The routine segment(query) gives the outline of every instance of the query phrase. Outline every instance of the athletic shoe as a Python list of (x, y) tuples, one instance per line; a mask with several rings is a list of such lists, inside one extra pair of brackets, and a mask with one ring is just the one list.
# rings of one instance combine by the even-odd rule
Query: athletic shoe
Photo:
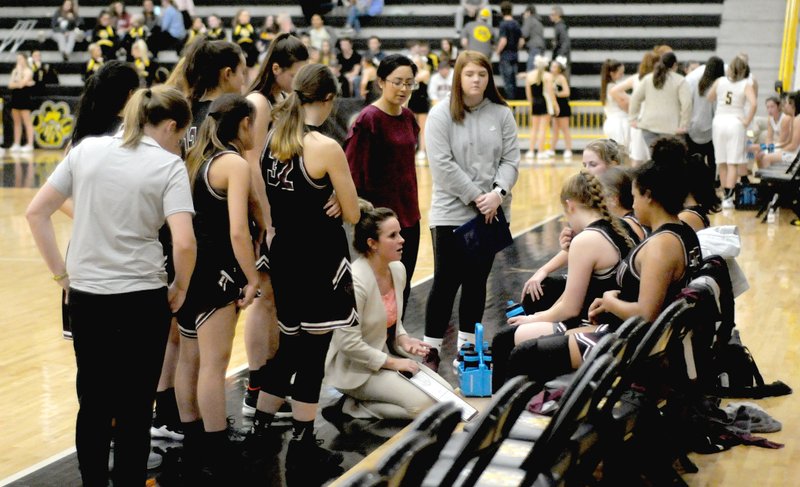
[(440, 358), (438, 349), (434, 348), (431, 348), (428, 353), (423, 360), (422, 363), (429, 368), (435, 372), (438, 372), (439, 365), (441, 360)]
[(731, 209), (735, 208), (734, 197), (732, 196), (733, 197), (726, 198), (722, 200), (722, 209)]
[(419, 160), (425, 160), (427, 156), (426, 157), (426, 152), (422, 150), (418, 150), (416, 154), (416, 159)]
[(13, 153), (17, 153), (21, 152), (22, 147), (18, 144), (13, 144), (10, 148), (10, 152)]
[(321, 416), (338, 429), (341, 430), (344, 424), (347, 420), (352, 419), (350, 416), (343, 412), (343, 406), (348, 396), (342, 395), (336, 402), (321, 409)]
[(265, 429), (257, 432), (251, 431), (246, 434), (244, 442), (242, 445), (242, 453), (245, 458), (253, 460), (264, 459), (276, 454), (281, 450), (283, 442), (282, 432), (273, 427), (269, 427)]
[(242, 407), (242, 415), (246, 417), (250, 417), (254, 416), (256, 409), (258, 397), (260, 389), (251, 389), (248, 384), (245, 388)]
[(175, 441), (182, 441), (184, 438), (184, 434), (179, 426), (167, 424), (154, 419), (153, 424), (150, 429), (151, 438), (156, 439), (165, 439)]
[(20, 152), (25, 153), (32, 153), (34, 149), (33, 144), (29, 144), (21, 147)]
[(319, 478), (329, 478), (342, 472), (340, 465), (343, 460), (343, 456), (341, 452), (332, 451), (322, 447), (323, 440), (319, 440), (313, 437), (305, 439), (294, 439), (290, 440), (287, 452), (286, 463), (287, 470), (292, 469), (308, 469), (308, 465), (314, 465), (315, 474), (319, 473)]
[(565, 150), (563, 154), (563, 158), (566, 159), (571, 159), (573, 155), (572, 151), (570, 150)]
[(525, 155), (525, 160), (529, 162), (535, 161), (534, 160), (536, 155), (534, 150), (528, 150)]

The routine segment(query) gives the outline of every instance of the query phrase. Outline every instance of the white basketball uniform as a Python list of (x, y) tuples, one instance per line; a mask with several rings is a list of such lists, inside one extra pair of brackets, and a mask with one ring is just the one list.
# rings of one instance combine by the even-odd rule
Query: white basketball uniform
[(612, 139), (622, 146), (629, 147), (629, 125), (627, 112), (623, 110), (610, 94), (611, 89), (617, 84), (612, 82), (607, 85), (606, 99), (604, 106), (605, 120), (603, 126), (603, 130), (606, 137)]
[(746, 138), (746, 128), (743, 123), (745, 102), (746, 98), (745, 91), (748, 83), (747, 78), (733, 83), (726, 77), (721, 77), (717, 85), (716, 92), (717, 96), (715, 113), (712, 125), (712, 137), (717, 163), (738, 164), (747, 163), (745, 150)]

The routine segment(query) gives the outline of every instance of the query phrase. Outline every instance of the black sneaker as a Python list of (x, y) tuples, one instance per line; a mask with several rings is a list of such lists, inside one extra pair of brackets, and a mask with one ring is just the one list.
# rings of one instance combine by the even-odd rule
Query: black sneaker
[(245, 437), (242, 450), (244, 458), (251, 460), (265, 459), (278, 453), (281, 449), (283, 445), (283, 438), (282, 433), (275, 428), (267, 428), (260, 431), (249, 431)]
[(423, 364), (435, 372), (438, 372), (439, 367), (441, 359), (440, 358), (438, 349), (434, 348), (430, 348), (429, 352), (425, 357), (422, 362)]
[[(286, 459), (286, 466), (287, 470), (304, 471), (320, 479), (325, 479), (339, 475), (343, 472), (343, 468), (340, 466), (344, 458), (341, 452), (332, 451), (322, 447), (323, 440), (319, 440), (312, 436), (311, 438), (297, 439), (292, 439), (289, 443)], [(308, 468), (309, 464), (315, 466), (314, 472), (310, 472)]]
[(342, 395), (336, 402), (321, 409), (321, 414), (327, 421), (341, 431), (344, 423), (348, 420), (353, 418), (343, 412), (343, 406), (348, 396)]

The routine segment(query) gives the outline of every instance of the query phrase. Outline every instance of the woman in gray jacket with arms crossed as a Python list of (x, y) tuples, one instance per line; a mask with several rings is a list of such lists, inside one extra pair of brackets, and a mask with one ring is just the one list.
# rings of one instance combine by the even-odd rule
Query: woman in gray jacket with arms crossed
[(474, 325), (482, 320), (486, 293), (486, 282), (493, 263), (494, 256), (478, 258), (468, 256), (452, 231), (482, 213), (488, 223), (493, 222), (502, 204), (505, 215), (509, 215), (511, 198), (510, 192), (517, 179), (520, 154), (517, 141), (517, 127), (512, 112), (498, 92), (493, 80), (490, 62), (483, 54), (473, 51), (463, 51), (456, 62), (451, 95), (431, 109), (425, 129), (429, 135), (428, 156), (433, 182), (431, 210), (429, 218), (434, 252), (434, 279), (427, 303), (424, 341), (432, 346), (425, 364), (438, 371), (439, 353), (457, 291), (460, 287), (458, 348), (467, 341), (474, 343)]

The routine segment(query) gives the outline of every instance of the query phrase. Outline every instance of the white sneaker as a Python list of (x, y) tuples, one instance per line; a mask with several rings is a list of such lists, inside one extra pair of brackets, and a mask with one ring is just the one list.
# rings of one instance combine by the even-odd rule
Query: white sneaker
[(735, 208), (734, 197), (724, 198), (721, 205), (723, 209), (733, 209)]
[(13, 144), (10, 148), (10, 152), (13, 153), (19, 153), (21, 150), (21, 146), (18, 144)]
[(525, 155), (525, 159), (528, 161), (533, 161), (535, 158), (535, 152), (532, 150), (528, 150)]
[(34, 149), (33, 144), (29, 144), (21, 147), (20, 152), (25, 153), (32, 153)]
[(571, 159), (573, 155), (571, 150), (565, 150), (563, 154), (563, 158), (566, 159)]
[(544, 151), (541, 151), (540, 154), (542, 158), (554, 158), (555, 156), (555, 152), (552, 150), (548, 150)]
[(422, 150), (419, 150), (416, 154), (416, 159), (419, 160), (425, 160), (427, 156), (426, 157), (426, 152)]
[(184, 434), (178, 431), (172, 429), (166, 424), (157, 427), (152, 425), (150, 429), (151, 438), (158, 439), (166, 439), (176, 441), (182, 441), (184, 438)]

